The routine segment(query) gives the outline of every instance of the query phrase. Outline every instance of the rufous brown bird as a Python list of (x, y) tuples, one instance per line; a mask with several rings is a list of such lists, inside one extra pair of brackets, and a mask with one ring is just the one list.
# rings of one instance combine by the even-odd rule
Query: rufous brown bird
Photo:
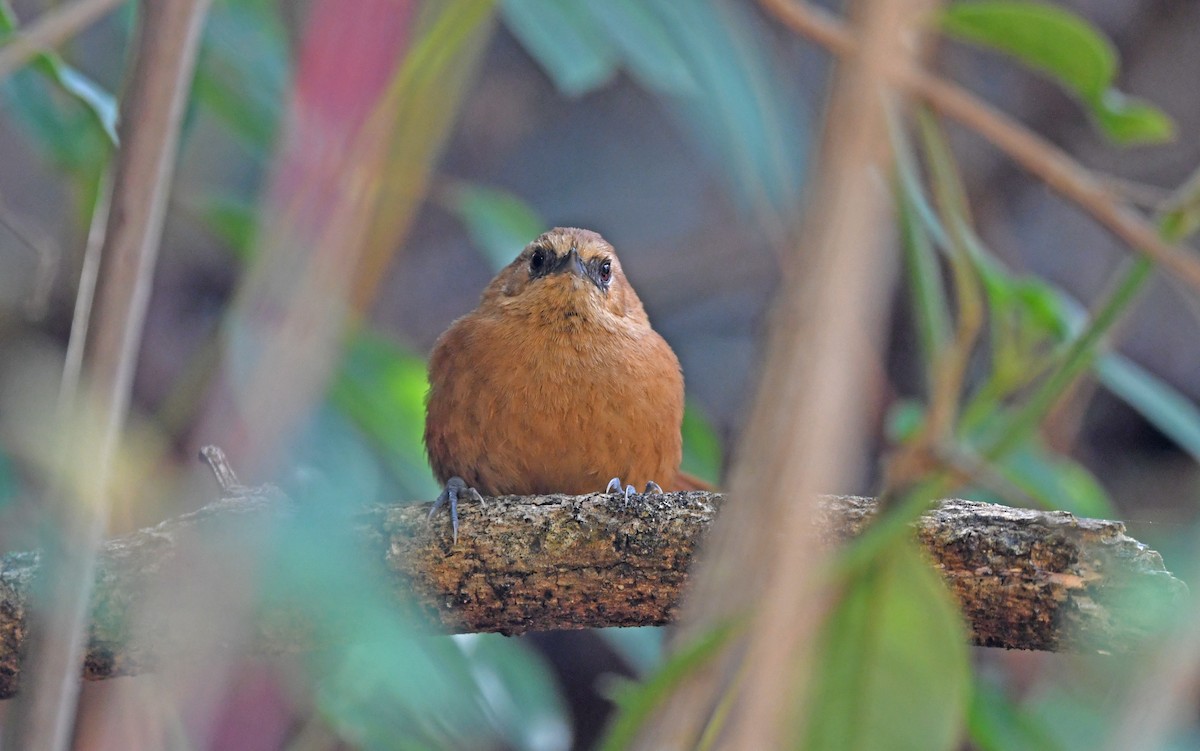
[(703, 484), (680, 471), (684, 384), (679, 362), (669, 345), (653, 328), (611, 245), (594, 231), (556, 227), (537, 238), (487, 286), (476, 309), (455, 321), (436, 343), (430, 357), (425, 443), (433, 471), (445, 488), (431, 512), (448, 502), (457, 539), (457, 502), (460, 495), (587, 493), (621, 488), (622, 481), (650, 491), (700, 488)]

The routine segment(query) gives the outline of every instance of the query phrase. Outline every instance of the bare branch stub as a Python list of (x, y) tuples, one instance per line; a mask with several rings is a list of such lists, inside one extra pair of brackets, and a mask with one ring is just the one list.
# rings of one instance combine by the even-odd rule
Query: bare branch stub
[[(368, 557), (395, 597), (396, 608), (415, 609), (433, 629), (452, 632), (491, 631), (512, 634), (541, 629), (664, 624), (675, 618), (695, 555), (725, 500), (720, 494), (693, 492), (639, 497), (627, 502), (609, 495), (505, 497), (462, 505), (460, 542), (453, 544), (447, 518), (427, 519), (428, 503), (371, 506), (347, 517), (344, 531)], [(1041, 650), (1121, 650), (1152, 630), (1156, 615), (1180, 604), (1187, 587), (1166, 570), (1159, 554), (1126, 535), (1122, 523), (950, 499), (921, 518), (915, 533), (959, 599), (975, 644)], [(273, 488), (249, 489), (162, 524), (109, 541), (100, 555), (84, 677), (98, 679), (151, 671), (165, 656), (186, 660), (195, 647), (197, 598), (207, 590), (188, 587), (198, 557), (209, 556), (218, 567), (224, 549), (255, 550), (303, 519), (306, 512)], [(16, 693), (27, 630), (27, 597), (39, 561), (36, 553), (12, 553), (0, 559), (0, 699)], [(303, 621), (313, 602), (300, 609), (275, 596), (256, 613), (246, 648), (263, 655), (312, 650), (316, 630)], [(829, 542), (843, 542), (858, 534), (877, 512), (872, 498), (832, 497), (823, 499), (816, 523)], [(150, 601), (160, 608), (145, 618)]]

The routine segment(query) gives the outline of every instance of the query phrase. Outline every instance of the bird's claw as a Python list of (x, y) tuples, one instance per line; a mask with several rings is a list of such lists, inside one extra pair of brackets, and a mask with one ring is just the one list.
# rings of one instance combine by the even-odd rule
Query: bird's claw
[[(628, 503), (632, 495), (636, 493), (634, 486), (630, 485), (625, 485), (623, 491), (622, 488), (623, 483), (619, 477), (614, 477), (609, 482), (605, 489), (605, 493), (623, 495), (623, 502)], [(661, 494), (665, 491), (654, 481), (648, 481), (643, 494)]]
[(429, 519), (444, 505), (448, 503), (452, 522), (453, 542), (457, 544), (459, 525), (459, 519), (457, 511), (457, 504), (461, 493), (483, 503), (483, 498), (475, 488), (468, 486), (464, 480), (456, 476), (449, 479), (443, 491), (437, 498), (431, 508), (429, 514)]

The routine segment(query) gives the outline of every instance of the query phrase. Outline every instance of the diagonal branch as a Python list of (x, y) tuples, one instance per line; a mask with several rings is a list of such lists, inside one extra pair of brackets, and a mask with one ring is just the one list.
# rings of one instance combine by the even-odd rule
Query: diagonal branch
[[(1116, 197), (1110, 181), (1099, 177), (1073, 159), (1061, 149), (959, 86), (917, 67), (898, 65), (890, 70), (891, 83), (926, 102), (939, 111), (974, 130), (1054, 190), (1076, 203), (1112, 232), (1137, 250), (1189, 284), (1195, 290), (1200, 291), (1200, 259), (1183, 247), (1166, 242), (1146, 219)], [(825, 10), (794, 0), (761, 0), (762, 5), (785, 25), (841, 56), (857, 54), (858, 44), (848, 27)]]
[[(641, 498), (631, 505), (607, 495), (504, 497), (460, 506), (462, 530), (458, 545), (452, 545), (446, 519), (427, 519), (428, 504), (395, 504), (369, 507), (348, 518), (346, 527), (401, 605), (415, 608), (434, 629), (453, 632), (494, 631), (512, 634), (545, 629), (665, 624), (674, 619), (694, 554), (725, 500), (723, 495), (695, 492)], [(1185, 585), (1165, 570), (1160, 555), (1127, 536), (1120, 522), (1080, 519), (1064, 512), (1042, 512), (950, 499), (920, 519), (916, 533), (960, 601), (976, 645), (1045, 650), (1121, 650), (1147, 634), (1158, 614), (1178, 605), (1186, 593)], [(306, 514), (276, 491), (231, 488), (230, 496), (185, 516), (107, 542), (100, 557), (84, 676), (95, 680), (150, 671), (166, 657), (204, 659), (191, 635), (205, 623), (159, 611), (150, 619), (133, 617), (166, 589), (179, 599), (172, 612), (191, 613), (212, 611), (211, 591), (191, 591), (174, 577), (196, 578), (192, 567), (176, 567), (200, 546), (215, 558), (232, 537), (259, 523), (278, 531)], [(0, 699), (14, 695), (21, 674), (29, 591), (38, 567), (37, 553), (12, 553), (0, 560)], [(247, 648), (263, 655), (312, 650), (315, 633), (283, 596), (272, 592), (258, 612)], [(873, 499), (832, 496), (822, 500), (816, 524), (826, 542), (842, 542), (861, 532), (877, 511)]]
[(57, 47), (73, 37), (100, 18), (125, 2), (125, 0), (77, 0), (46, 13), (0, 46), (0, 82), (25, 64), (37, 54)]

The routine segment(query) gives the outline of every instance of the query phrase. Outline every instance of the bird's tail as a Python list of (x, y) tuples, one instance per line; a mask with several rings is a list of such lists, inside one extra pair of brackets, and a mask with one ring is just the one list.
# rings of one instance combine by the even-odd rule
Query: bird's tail
[(678, 471), (669, 490), (674, 491), (706, 491), (711, 492), (715, 490), (714, 486), (692, 475), (682, 471)]

